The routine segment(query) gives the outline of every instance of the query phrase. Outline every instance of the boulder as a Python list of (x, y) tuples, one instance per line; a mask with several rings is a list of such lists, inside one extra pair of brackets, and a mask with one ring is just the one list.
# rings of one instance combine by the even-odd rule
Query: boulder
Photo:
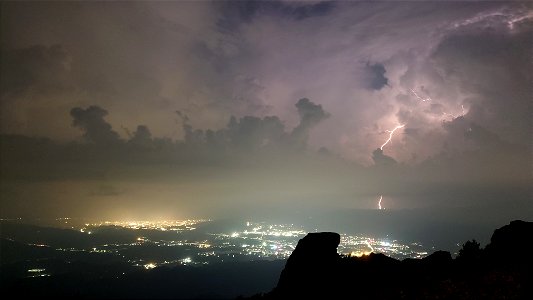
[(491, 238), (491, 242), (486, 248), (486, 254), (490, 260), (502, 263), (517, 263), (521, 264), (526, 261), (530, 265), (533, 261), (533, 257), (526, 252), (533, 248), (533, 222), (528, 222), (520, 220), (515, 220), (504, 226), (495, 230)]
[(300, 239), (295, 249), (289, 258), (281, 274), (275, 293), (289, 296), (300, 297), (316, 296), (325, 291), (329, 291), (335, 285), (335, 272), (339, 259), (337, 252), (337, 248), (340, 242), (340, 235), (332, 232), (321, 232), (317, 233), (311, 233)]

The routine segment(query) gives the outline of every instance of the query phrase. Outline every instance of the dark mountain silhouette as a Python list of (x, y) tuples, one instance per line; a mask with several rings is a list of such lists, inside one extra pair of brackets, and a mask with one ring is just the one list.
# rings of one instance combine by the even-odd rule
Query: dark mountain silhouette
[(468, 241), (464, 244), (457, 258), (453, 260), (450, 252), (438, 251), (422, 259), (407, 259), (400, 261), (381, 254), (372, 253), (366, 256), (354, 257), (339, 255), (335, 252), (341, 238), (338, 234), (329, 232), (317, 233), (310, 233), (300, 241), (287, 262), (276, 287), (270, 293), (254, 295), (252, 299), (403, 299), (533, 299), (533, 256), (530, 252), (533, 245), (533, 222), (513, 221), (509, 224), (495, 231), (488, 246), (483, 250), (475, 240)]

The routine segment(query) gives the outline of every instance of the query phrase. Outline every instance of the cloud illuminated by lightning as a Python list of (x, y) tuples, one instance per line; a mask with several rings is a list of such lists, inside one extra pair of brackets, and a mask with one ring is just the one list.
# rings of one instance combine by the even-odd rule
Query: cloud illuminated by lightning
[(456, 28), (464, 26), (468, 26), (475, 23), (484, 22), (491, 19), (502, 19), (506, 20), (506, 24), (508, 28), (512, 30), (514, 28), (514, 24), (521, 22), (525, 20), (533, 18), (533, 12), (529, 10), (518, 15), (514, 14), (509, 14), (502, 11), (498, 11), (478, 14), (478, 15), (468, 19), (458, 22), (453, 23), (451, 27)]
[(398, 129), (402, 128), (406, 125), (404, 124), (396, 126), (393, 130), (387, 130), (388, 133), (389, 131), (389, 138), (385, 141), (383, 145), (381, 145), (380, 149), (383, 150), (383, 147), (388, 144), (391, 140), (395, 131)]
[[(444, 117), (450, 117), (453, 119), (464, 116), (466, 114), (465, 110), (464, 105), (461, 105), (462, 112), (459, 114), (454, 114), (446, 112), (444, 112), (442, 113)], [(433, 101), (430, 97), (424, 98), (419, 95), (414, 89), (410, 89), (411, 93), (419, 100), (422, 102)]]
[[(464, 105), (461, 105), (462, 112), (459, 114), (454, 114), (447, 112), (442, 112), (442, 114), (446, 119), (446, 117), (450, 117), (453, 119), (464, 116), (466, 114), (465, 110)], [(419, 100), (422, 102), (432, 101), (434, 100), (429, 97), (424, 98), (419, 95), (414, 89), (410, 89), (411, 93)]]
[(524, 20), (533, 18), (533, 11), (531, 11), (524, 15), (518, 16), (513, 17), (512, 19), (507, 22), (508, 27), (511, 29), (513, 29), (515, 23), (520, 22)]
[(449, 116), (453, 118), (451, 119), (456, 119), (456, 118), (464, 116), (466, 114), (465, 110), (464, 105), (461, 105), (462, 112), (459, 114), (457, 114), (457, 115), (445, 112), (443, 112), (444, 117), (445, 116)]

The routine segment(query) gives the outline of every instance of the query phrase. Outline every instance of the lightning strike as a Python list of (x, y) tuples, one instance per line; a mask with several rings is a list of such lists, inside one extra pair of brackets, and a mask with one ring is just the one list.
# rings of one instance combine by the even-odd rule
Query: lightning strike
[(380, 196), (380, 198), (378, 202), (378, 209), (380, 210), (384, 209), (384, 207), (383, 209), (381, 204), (382, 200), (382, 196)]
[(429, 97), (425, 98), (420, 97), (412, 88), (411, 91), (415, 97), (419, 100), (423, 102), (429, 101), (433, 100)]
[[(450, 117), (453, 119), (464, 116), (466, 114), (465, 110), (464, 105), (461, 105), (461, 110), (463, 111), (459, 114), (454, 114), (447, 112), (442, 112), (442, 114), (444, 117), (445, 118)], [(410, 89), (411, 93), (419, 100), (422, 102), (432, 101), (432, 99), (430, 97), (424, 98), (419, 95), (414, 89)]]
[(387, 145), (391, 140), (393, 136), (395, 131), (398, 129), (402, 128), (406, 125), (404, 124), (396, 126), (393, 130), (387, 130), (388, 133), (389, 131), (389, 137), (385, 142), (383, 145), (381, 145), (380, 149), (383, 150), (383, 147)]

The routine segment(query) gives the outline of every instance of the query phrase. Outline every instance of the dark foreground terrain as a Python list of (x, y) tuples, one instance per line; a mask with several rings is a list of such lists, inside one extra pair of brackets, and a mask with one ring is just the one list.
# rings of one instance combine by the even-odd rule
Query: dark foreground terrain
[(372, 254), (361, 257), (347, 257), (338, 255), (336, 249), (340, 240), (338, 234), (329, 232), (311, 233), (299, 241), (298, 245), (288, 260), (275, 289), (269, 293), (252, 297), (260, 299), (316, 299), (496, 299), (533, 299), (533, 256), (531, 251), (533, 244), (533, 222), (514, 221), (495, 231), (488, 246), (482, 250), (474, 239), (465, 243), (457, 258), (453, 259), (449, 252), (438, 251), (422, 259), (407, 259), (400, 261), (381, 254)]
[[(28, 247), (6, 239), (2, 240), (2, 257), (34, 257), (38, 262), (40, 257), (58, 257), (44, 260), (39, 266), (55, 275), (49, 276), (37, 270), (34, 277), (27, 276), (32, 267), (33, 260), (2, 261), (0, 269), (1, 294), (10, 298), (106, 298), (125, 299), (138, 298), (203, 299), (226, 298), (230, 295), (251, 295), (259, 291), (264, 291), (277, 284), (273, 290), (264, 294), (257, 294), (247, 299), (533, 299), (533, 256), (530, 252), (533, 248), (533, 222), (514, 221), (507, 225), (494, 231), (490, 242), (484, 249), (474, 240), (466, 242), (454, 260), (449, 252), (438, 251), (422, 259), (405, 259), (401, 261), (377, 253), (361, 257), (351, 257), (337, 254), (340, 236), (333, 232), (310, 233), (299, 241), (297, 246), (286, 263), (282, 260), (216, 264), (204, 268), (188, 267), (159, 267), (152, 270), (140, 270), (119, 261), (107, 260), (107, 256), (96, 253), (54, 256), (47, 247)], [(18, 275), (19, 270), (25, 271)]]

